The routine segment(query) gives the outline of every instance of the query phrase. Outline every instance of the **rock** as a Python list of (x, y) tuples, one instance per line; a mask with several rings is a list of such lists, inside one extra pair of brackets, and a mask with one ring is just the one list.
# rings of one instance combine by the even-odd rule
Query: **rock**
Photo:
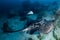
[(60, 40), (60, 18), (59, 16), (56, 22), (54, 32), (54, 37), (57, 39), (55, 40)]

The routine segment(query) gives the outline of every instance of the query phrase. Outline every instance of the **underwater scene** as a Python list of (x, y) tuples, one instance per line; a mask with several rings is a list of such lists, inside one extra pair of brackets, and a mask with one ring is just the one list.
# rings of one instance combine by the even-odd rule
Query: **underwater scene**
[(0, 40), (60, 40), (60, 12), (59, 14), (60, 10), (60, 0), (0, 0)]

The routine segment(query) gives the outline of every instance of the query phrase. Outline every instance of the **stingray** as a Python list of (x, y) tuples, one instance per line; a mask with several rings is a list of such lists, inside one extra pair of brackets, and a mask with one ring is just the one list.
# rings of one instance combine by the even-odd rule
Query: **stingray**
[(54, 27), (54, 21), (52, 20), (53, 21), (48, 21), (44, 19), (42, 19), (42, 20), (37, 22), (30, 25), (28, 25), (30, 26), (22, 30), (22, 32), (30, 32), (28, 33), (32, 34), (36, 31), (40, 33), (42, 33), (46, 34), (50, 32), (51, 32), (51, 31)]
[[(11, 28), (6, 27), (8, 28), (5, 30), (4, 31), (5, 33), (9, 33), (18, 32), (23, 32), (31, 34), (35, 34), (33, 33), (37, 31), (38, 33), (42, 33), (46, 34), (50, 32), (51, 32), (51, 31), (54, 27), (54, 20), (47, 21), (46, 19), (42, 19), (39, 21), (37, 21), (28, 25), (28, 27), (18, 30), (15, 31), (11, 30), (11, 29)], [(9, 31), (8, 29), (9, 29), (10, 29)], [(4, 24), (4, 26), (5, 26), (5, 25)]]

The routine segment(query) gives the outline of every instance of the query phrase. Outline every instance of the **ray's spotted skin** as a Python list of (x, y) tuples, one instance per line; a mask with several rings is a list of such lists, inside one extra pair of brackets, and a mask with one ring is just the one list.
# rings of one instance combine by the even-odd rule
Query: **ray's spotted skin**
[(53, 21), (51, 21), (41, 20), (41, 21), (34, 23), (27, 28), (21, 31), (25, 32), (28, 31), (32, 31), (33, 33), (32, 34), (36, 31), (40, 32), (38, 33), (42, 33), (46, 34), (50, 32), (54, 27), (52, 26), (54, 25)]

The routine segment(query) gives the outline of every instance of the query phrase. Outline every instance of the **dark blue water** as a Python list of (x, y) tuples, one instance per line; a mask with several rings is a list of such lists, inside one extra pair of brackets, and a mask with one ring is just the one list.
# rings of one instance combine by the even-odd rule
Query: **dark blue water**
[[(18, 40), (19, 38), (22, 38), (22, 40), (24, 40), (23, 37), (21, 34), (23, 33), (19, 33), (19, 31), (17, 31), (18, 33), (15, 33), (13, 31), (20, 30), (20, 29), (23, 29), (29, 26), (27, 26), (36, 21), (38, 21), (39, 19), (45, 18), (46, 20), (53, 20), (53, 18), (52, 18), (55, 15), (55, 13), (58, 9), (60, 5), (59, 5), (59, 2), (57, 0), (0, 0), (0, 24), (1, 26), (0, 27), (1, 32), (0, 32), (2, 35), (0, 36), (1, 37), (1, 40), (4, 40), (3, 38), (6, 36), (6, 39), (5, 40), (8, 40), (9, 39), (9, 37), (11, 38), (11, 40), (14, 40), (15, 39), (15, 40)], [(9, 34), (10, 36), (6, 36), (7, 35), (8, 31), (11, 31), (10, 33), (13, 33), (11, 35)], [(33, 13), (32, 15), (27, 14), (31, 11), (32, 11)], [(19, 38), (17, 38), (19, 35), (21, 35)], [(6, 34), (5, 36), (4, 34)], [(15, 37), (15, 35), (17, 36)], [(12, 38), (12, 36), (14, 37)], [(38, 33), (35, 33), (38, 34)], [(3, 33), (3, 34), (2, 33)], [(10, 37), (11, 36), (11, 37)], [(15, 39), (16, 38), (16, 39)]]

